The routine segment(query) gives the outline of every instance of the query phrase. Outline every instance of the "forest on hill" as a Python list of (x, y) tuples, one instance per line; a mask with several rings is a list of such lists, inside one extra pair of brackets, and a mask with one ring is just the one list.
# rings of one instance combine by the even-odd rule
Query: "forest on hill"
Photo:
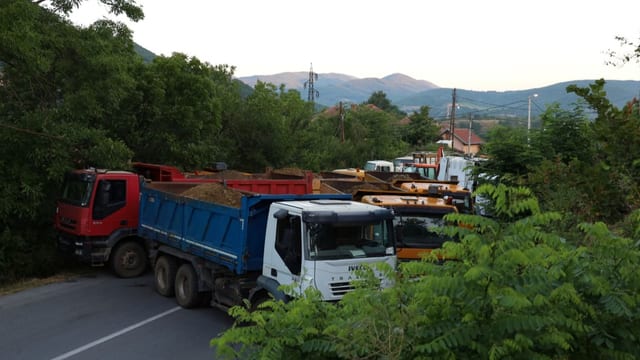
[[(440, 87), (427, 81), (414, 79), (402, 74), (394, 74), (381, 78), (372, 78), (360, 79), (346, 74), (326, 73), (319, 73), (313, 87), (319, 93), (314, 102), (325, 107), (334, 106), (340, 102), (345, 104), (365, 102), (373, 92), (382, 91), (401, 110), (408, 113), (419, 110), (420, 106), (429, 106), (435, 119), (447, 118), (453, 98), (453, 89)], [(557, 104), (564, 109), (572, 109), (581, 98), (566, 91), (567, 86), (573, 85), (585, 87), (599, 79), (583, 80), (585, 79), (572, 80), (537, 88), (506, 91), (477, 91), (464, 89), (464, 84), (456, 89), (457, 95), (458, 117), (463, 118), (472, 118), (476, 120), (502, 118), (526, 118), (528, 110), (528, 97), (534, 94), (538, 95), (533, 100), (532, 113), (534, 117), (539, 116), (547, 106)], [(304, 72), (289, 72), (271, 75), (241, 77), (237, 79), (253, 87), (258, 81), (271, 83), (278, 86), (282, 84), (287, 88), (299, 91), (306, 100), (308, 91), (305, 85), (309, 79), (309, 74)], [(626, 80), (607, 80), (604, 88), (610, 101), (618, 107), (622, 107), (631, 99), (640, 95), (640, 81)]]

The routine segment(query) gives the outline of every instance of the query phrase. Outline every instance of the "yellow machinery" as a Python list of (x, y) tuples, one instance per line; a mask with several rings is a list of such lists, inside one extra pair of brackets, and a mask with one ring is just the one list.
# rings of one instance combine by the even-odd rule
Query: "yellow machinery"
[(452, 204), (452, 198), (423, 196), (396, 190), (379, 190), (361, 189), (353, 192), (353, 199), (362, 202), (393, 209), (394, 213), (394, 225), (396, 229), (396, 251), (398, 260), (403, 261), (419, 259), (433, 250), (441, 247), (444, 242), (452, 239), (442, 234), (436, 233), (434, 229), (446, 225), (444, 218), (446, 214), (458, 212), (458, 208)]

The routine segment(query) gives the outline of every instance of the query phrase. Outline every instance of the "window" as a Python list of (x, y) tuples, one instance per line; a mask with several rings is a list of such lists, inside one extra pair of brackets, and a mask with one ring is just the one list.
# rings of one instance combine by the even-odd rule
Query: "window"
[(93, 188), (95, 179), (85, 177), (69, 175), (66, 178), (63, 186), (62, 195), (60, 200), (66, 203), (72, 204), (77, 206), (86, 207), (89, 205), (89, 201)]
[(278, 221), (277, 226), (276, 242), (275, 243), (276, 251), (292, 274), (300, 275), (301, 267), (301, 255), (302, 251), (301, 236), (301, 221), (299, 216), (289, 216), (286, 218)]
[(443, 218), (444, 214), (439, 215), (414, 215), (397, 216), (395, 220), (396, 226), (400, 230), (398, 236), (402, 247), (417, 248), (430, 248), (428, 249), (440, 248), (445, 241), (450, 241), (451, 238), (434, 230), (447, 225)]
[(112, 214), (126, 205), (126, 180), (99, 180), (97, 188), (95, 198), (93, 213), (93, 218), (98, 220), (103, 219)]
[(375, 221), (377, 222), (340, 223), (309, 224), (309, 239), (308, 250), (310, 259), (320, 260), (333, 259), (342, 259), (362, 257), (379, 257), (389, 255), (393, 253), (393, 238), (391, 234), (392, 225), (390, 221)]

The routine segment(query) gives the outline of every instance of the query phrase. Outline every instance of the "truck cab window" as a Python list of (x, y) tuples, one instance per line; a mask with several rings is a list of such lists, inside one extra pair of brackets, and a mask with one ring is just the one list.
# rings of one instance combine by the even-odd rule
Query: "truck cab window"
[(393, 237), (391, 234), (392, 225), (390, 221), (380, 221), (376, 222), (337, 223), (327, 224), (310, 224), (309, 229), (309, 245), (308, 243), (309, 258), (317, 260), (338, 259), (365, 257), (386, 256), (389, 248), (393, 247)]
[(125, 206), (126, 202), (126, 180), (101, 180), (98, 184), (95, 196), (95, 199), (93, 211), (93, 218), (98, 220), (103, 219)]
[(302, 251), (301, 230), (301, 221), (299, 216), (290, 216), (277, 222), (277, 235), (275, 245), (276, 251), (292, 274), (300, 275), (301, 267), (301, 255)]
[(445, 223), (442, 215), (427, 216), (421, 215), (405, 215), (397, 217), (394, 221), (399, 232), (398, 236), (404, 247), (427, 248), (440, 248), (444, 242), (453, 240), (451, 238), (434, 230), (450, 224)]

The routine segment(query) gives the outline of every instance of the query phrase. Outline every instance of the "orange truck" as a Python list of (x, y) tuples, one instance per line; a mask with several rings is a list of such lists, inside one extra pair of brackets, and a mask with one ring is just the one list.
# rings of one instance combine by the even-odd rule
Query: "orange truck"
[(443, 198), (455, 205), (460, 213), (470, 214), (474, 212), (474, 203), (472, 191), (459, 185), (457, 181), (449, 181), (417, 180), (395, 180), (390, 185), (394, 188), (404, 192), (422, 196), (437, 198)]
[(458, 212), (458, 208), (453, 203), (453, 198), (422, 195), (399, 190), (389, 190), (359, 189), (352, 193), (353, 199), (365, 203), (392, 209), (394, 213), (394, 227), (396, 231), (396, 252), (398, 261), (418, 260), (427, 255), (434, 249), (441, 248), (443, 243), (452, 239), (433, 230), (446, 225), (444, 217), (448, 214)]

